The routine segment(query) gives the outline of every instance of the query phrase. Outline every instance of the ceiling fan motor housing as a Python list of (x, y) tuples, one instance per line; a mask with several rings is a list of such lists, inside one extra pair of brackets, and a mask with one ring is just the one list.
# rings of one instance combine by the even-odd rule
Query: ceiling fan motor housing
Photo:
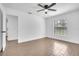
[(47, 9), (48, 9), (48, 5), (45, 5), (44, 8)]

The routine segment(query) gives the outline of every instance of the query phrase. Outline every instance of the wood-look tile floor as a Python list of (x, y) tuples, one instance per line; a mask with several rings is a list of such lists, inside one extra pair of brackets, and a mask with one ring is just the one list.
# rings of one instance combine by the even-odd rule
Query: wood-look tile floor
[(79, 45), (77, 44), (66, 42), (53, 39), (47, 38), (43, 38), (41, 39), (35, 40), (23, 43), (18, 44), (17, 41), (8, 41), (7, 44), (6, 50), (2, 53), (0, 53), (0, 55), (7, 56), (79, 56)]

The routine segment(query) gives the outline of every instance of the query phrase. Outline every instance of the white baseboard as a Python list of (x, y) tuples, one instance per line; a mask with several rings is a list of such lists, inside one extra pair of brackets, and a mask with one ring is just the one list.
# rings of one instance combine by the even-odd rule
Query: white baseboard
[(74, 40), (62, 39), (64, 40), (57, 38), (51, 37), (47, 37), (50, 38), (63, 41), (69, 42), (77, 44), (79, 44), (79, 41)]
[(79, 41), (73, 40), (62, 40), (65, 41), (73, 43), (79, 44)]
[(23, 39), (22, 41), (22, 39), (18, 39), (18, 43), (26, 42), (39, 39), (42, 38), (46, 37), (43, 35), (44, 36), (40, 36), (28, 39), (27, 41), (27, 39)]
[[(27, 39), (29, 40), (25, 39), (24, 40), (20, 39), (18, 41), (18, 43), (26, 42), (30, 41), (35, 40), (46, 37), (47, 36), (42, 35), (44, 36), (40, 36), (33, 38)], [(50, 38), (54, 39), (55, 38), (56, 40), (60, 40), (73, 43), (79, 44), (79, 41), (74, 40), (70, 40), (66, 39), (68, 40), (64, 39), (63, 40), (58, 38), (53, 37), (47, 37)]]
[(8, 37), (7, 41), (8, 40), (9, 41), (13, 40), (17, 40), (18, 38), (17, 37), (13, 38), (12, 37)]

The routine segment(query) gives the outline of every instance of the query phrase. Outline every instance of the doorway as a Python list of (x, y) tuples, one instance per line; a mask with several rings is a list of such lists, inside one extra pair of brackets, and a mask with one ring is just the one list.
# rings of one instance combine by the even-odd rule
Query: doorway
[(11, 15), (7, 15), (7, 26), (6, 30), (7, 28), (7, 33), (6, 38), (7, 36), (7, 41), (18, 40), (18, 16)]

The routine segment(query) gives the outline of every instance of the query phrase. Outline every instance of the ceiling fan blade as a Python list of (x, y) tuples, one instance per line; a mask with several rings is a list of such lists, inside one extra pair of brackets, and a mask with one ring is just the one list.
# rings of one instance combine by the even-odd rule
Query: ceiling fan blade
[(51, 11), (57, 11), (54, 9), (47, 9)]
[(42, 10), (37, 10), (37, 12), (39, 12), (44, 10), (46, 9), (40, 9)]
[(43, 8), (45, 7), (40, 4), (37, 5)]
[(53, 6), (57, 4), (56, 3), (52, 3), (52, 4), (47, 7), (49, 8)]

